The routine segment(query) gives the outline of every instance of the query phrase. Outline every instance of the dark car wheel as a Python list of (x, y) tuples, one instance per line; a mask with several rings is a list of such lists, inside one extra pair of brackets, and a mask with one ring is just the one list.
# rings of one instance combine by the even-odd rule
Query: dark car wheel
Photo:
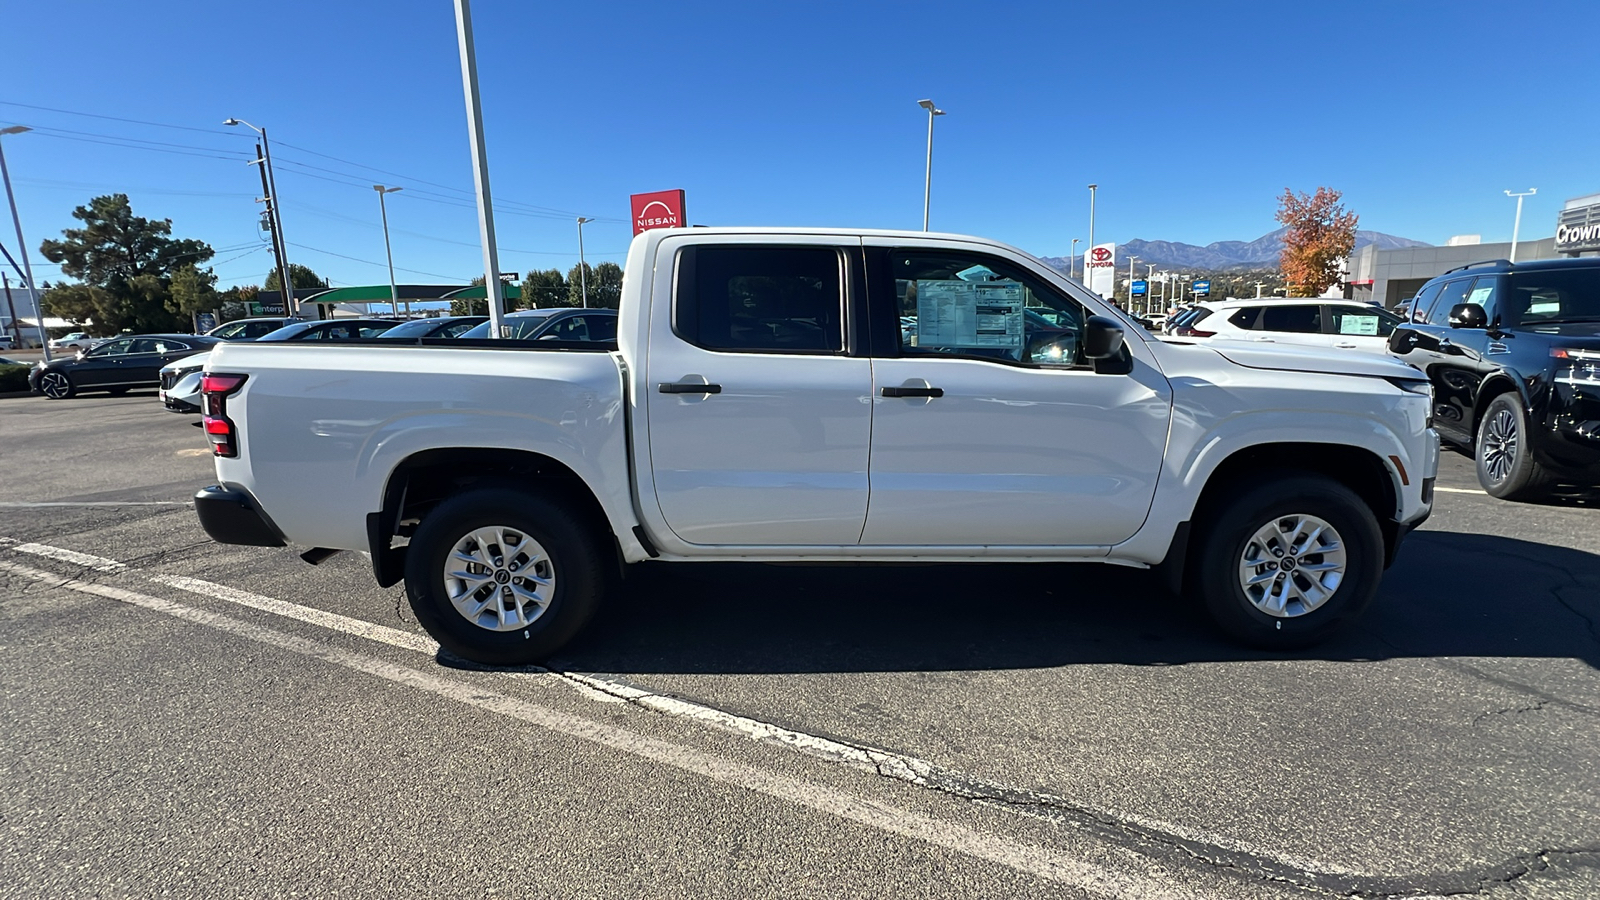
[(1286, 473), (1266, 476), (1215, 512), (1201, 537), (1194, 584), (1217, 626), (1230, 637), (1246, 645), (1277, 650), (1305, 647), (1317, 643), (1363, 611), (1375, 596), (1384, 565), (1384, 547), (1380, 527), (1371, 509), (1349, 488), (1324, 477)]
[(1530, 434), (1529, 419), (1516, 393), (1505, 393), (1494, 398), (1490, 403), (1478, 428), (1474, 454), (1478, 479), (1485, 491), (1494, 497), (1510, 500), (1527, 500), (1536, 499), (1546, 494), (1552, 480), (1548, 473), (1534, 460), (1528, 442)]
[(585, 625), (599, 604), (606, 580), (602, 553), (589, 528), (556, 502), (518, 489), (501, 487), (476, 489), (445, 500), (424, 518), (408, 546), (405, 577), (408, 599), (421, 625), (448, 651), (464, 658), (489, 665), (524, 665), (538, 662), (564, 645)]
[(39, 390), (47, 397), (58, 400), (72, 398), (77, 392), (77, 388), (69, 376), (62, 372), (50, 371), (44, 373), (39, 380)]

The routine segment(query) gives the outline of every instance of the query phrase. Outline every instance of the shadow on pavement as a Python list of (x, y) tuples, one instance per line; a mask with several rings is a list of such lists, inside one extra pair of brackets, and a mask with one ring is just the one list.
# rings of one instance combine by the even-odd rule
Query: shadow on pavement
[(1092, 663), (1151, 665), (1286, 658), (1352, 661), (1404, 657), (1573, 657), (1600, 668), (1600, 555), (1487, 535), (1422, 530), (1409, 539), (1364, 619), (1319, 647), (1291, 654), (1271, 654), (1239, 648), (1218, 637), (1193, 605), (1168, 593), (1152, 573), (1103, 565), (1065, 564), (834, 566), (735, 564), (642, 565), (635, 567), (613, 603), (582, 639), (551, 662), (564, 669), (616, 673), (772, 673), (1010, 669)]

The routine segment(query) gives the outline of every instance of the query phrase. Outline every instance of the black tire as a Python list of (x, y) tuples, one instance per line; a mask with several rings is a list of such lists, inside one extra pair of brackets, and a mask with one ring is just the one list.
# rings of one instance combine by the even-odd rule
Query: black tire
[(46, 371), (40, 376), (39, 383), (40, 392), (50, 399), (62, 400), (71, 398), (77, 394), (77, 388), (70, 376), (63, 372), (53, 371)]
[[(586, 624), (599, 605), (605, 586), (605, 567), (598, 543), (589, 527), (556, 502), (515, 488), (474, 488), (442, 502), (423, 519), (410, 543), (404, 568), (408, 600), (421, 625), (449, 652), (475, 662), (499, 666), (523, 666), (541, 661), (570, 641)], [(475, 529), (495, 526), (513, 529), (542, 548), (555, 588), (542, 612), (514, 630), (492, 630), (468, 619), (453, 603), (446, 588), (445, 567), (458, 543), (469, 538)], [(513, 588), (505, 580), (486, 585), (495, 599), (482, 615), (510, 609), (502, 598)], [(514, 584), (520, 581), (514, 561), (507, 558), (502, 569)], [(486, 549), (491, 558), (500, 555)]]
[[(1298, 649), (1316, 644), (1365, 610), (1375, 596), (1384, 568), (1384, 544), (1377, 518), (1364, 501), (1346, 486), (1322, 476), (1286, 472), (1259, 478), (1256, 486), (1215, 508), (1195, 545), (1198, 552), (1192, 583), (1216, 625), (1232, 639), (1249, 646), (1273, 650)], [(1258, 531), (1276, 523), (1292, 522), (1298, 516), (1313, 516), (1330, 526), (1344, 552), (1344, 572), (1335, 589), (1315, 606), (1298, 612), (1292, 602), (1281, 616), (1263, 611), (1246, 591), (1242, 575), (1247, 552), (1254, 554), (1253, 543)], [(1260, 554), (1267, 562), (1256, 570), (1272, 579), (1266, 585), (1273, 591), (1288, 577), (1318, 592), (1326, 575), (1311, 575), (1306, 565), (1320, 565), (1331, 558), (1330, 553), (1288, 553), (1294, 561), (1280, 571), (1276, 556)], [(1307, 547), (1315, 550), (1321, 540), (1314, 540)]]
[(1495, 497), (1508, 500), (1535, 500), (1547, 495), (1553, 480), (1546, 470), (1535, 461), (1528, 445), (1531, 432), (1528, 415), (1516, 393), (1505, 393), (1495, 397), (1489, 404), (1478, 427), (1473, 454), (1478, 480), (1486, 492)]

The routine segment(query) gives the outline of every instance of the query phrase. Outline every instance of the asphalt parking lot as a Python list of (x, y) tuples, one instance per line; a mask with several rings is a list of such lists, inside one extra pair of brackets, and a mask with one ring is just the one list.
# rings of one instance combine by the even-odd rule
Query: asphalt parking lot
[(1478, 895), (1509, 898), (1600, 897), (1600, 498), (1581, 492), (1536, 505), (1498, 502), (1478, 490), (1468, 459), (1446, 452), (1433, 518), (1408, 541), (1361, 626), (1307, 653), (1279, 657), (1242, 651), (1214, 637), (1200, 616), (1142, 572), (1098, 566), (639, 566), (592, 632), (544, 671), (487, 671), (441, 657), (411, 617), (400, 588), (378, 589), (358, 554), (307, 566), (292, 551), (211, 544), (186, 501), (212, 474), (200, 431), (137, 391), (125, 397), (0, 398), (0, 682), (4, 695), (0, 867), (8, 896), (826, 896), (1301, 897)]

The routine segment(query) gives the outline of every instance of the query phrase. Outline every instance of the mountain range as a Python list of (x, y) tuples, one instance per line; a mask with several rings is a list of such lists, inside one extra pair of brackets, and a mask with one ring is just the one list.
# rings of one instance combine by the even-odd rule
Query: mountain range
[[(1118, 245), (1116, 251), (1119, 264), (1125, 266), (1129, 253), (1139, 258), (1139, 266), (1151, 265), (1171, 269), (1214, 271), (1253, 268), (1276, 268), (1284, 245), (1283, 238), (1288, 228), (1280, 228), (1252, 241), (1221, 241), (1202, 246), (1179, 242), (1134, 240)], [(1358, 230), (1356, 234), (1355, 249), (1376, 243), (1381, 249), (1397, 249), (1432, 246), (1424, 242), (1373, 231)], [(1066, 257), (1045, 257), (1046, 262), (1064, 271), (1073, 265), (1082, 272), (1082, 253), (1073, 261)]]

